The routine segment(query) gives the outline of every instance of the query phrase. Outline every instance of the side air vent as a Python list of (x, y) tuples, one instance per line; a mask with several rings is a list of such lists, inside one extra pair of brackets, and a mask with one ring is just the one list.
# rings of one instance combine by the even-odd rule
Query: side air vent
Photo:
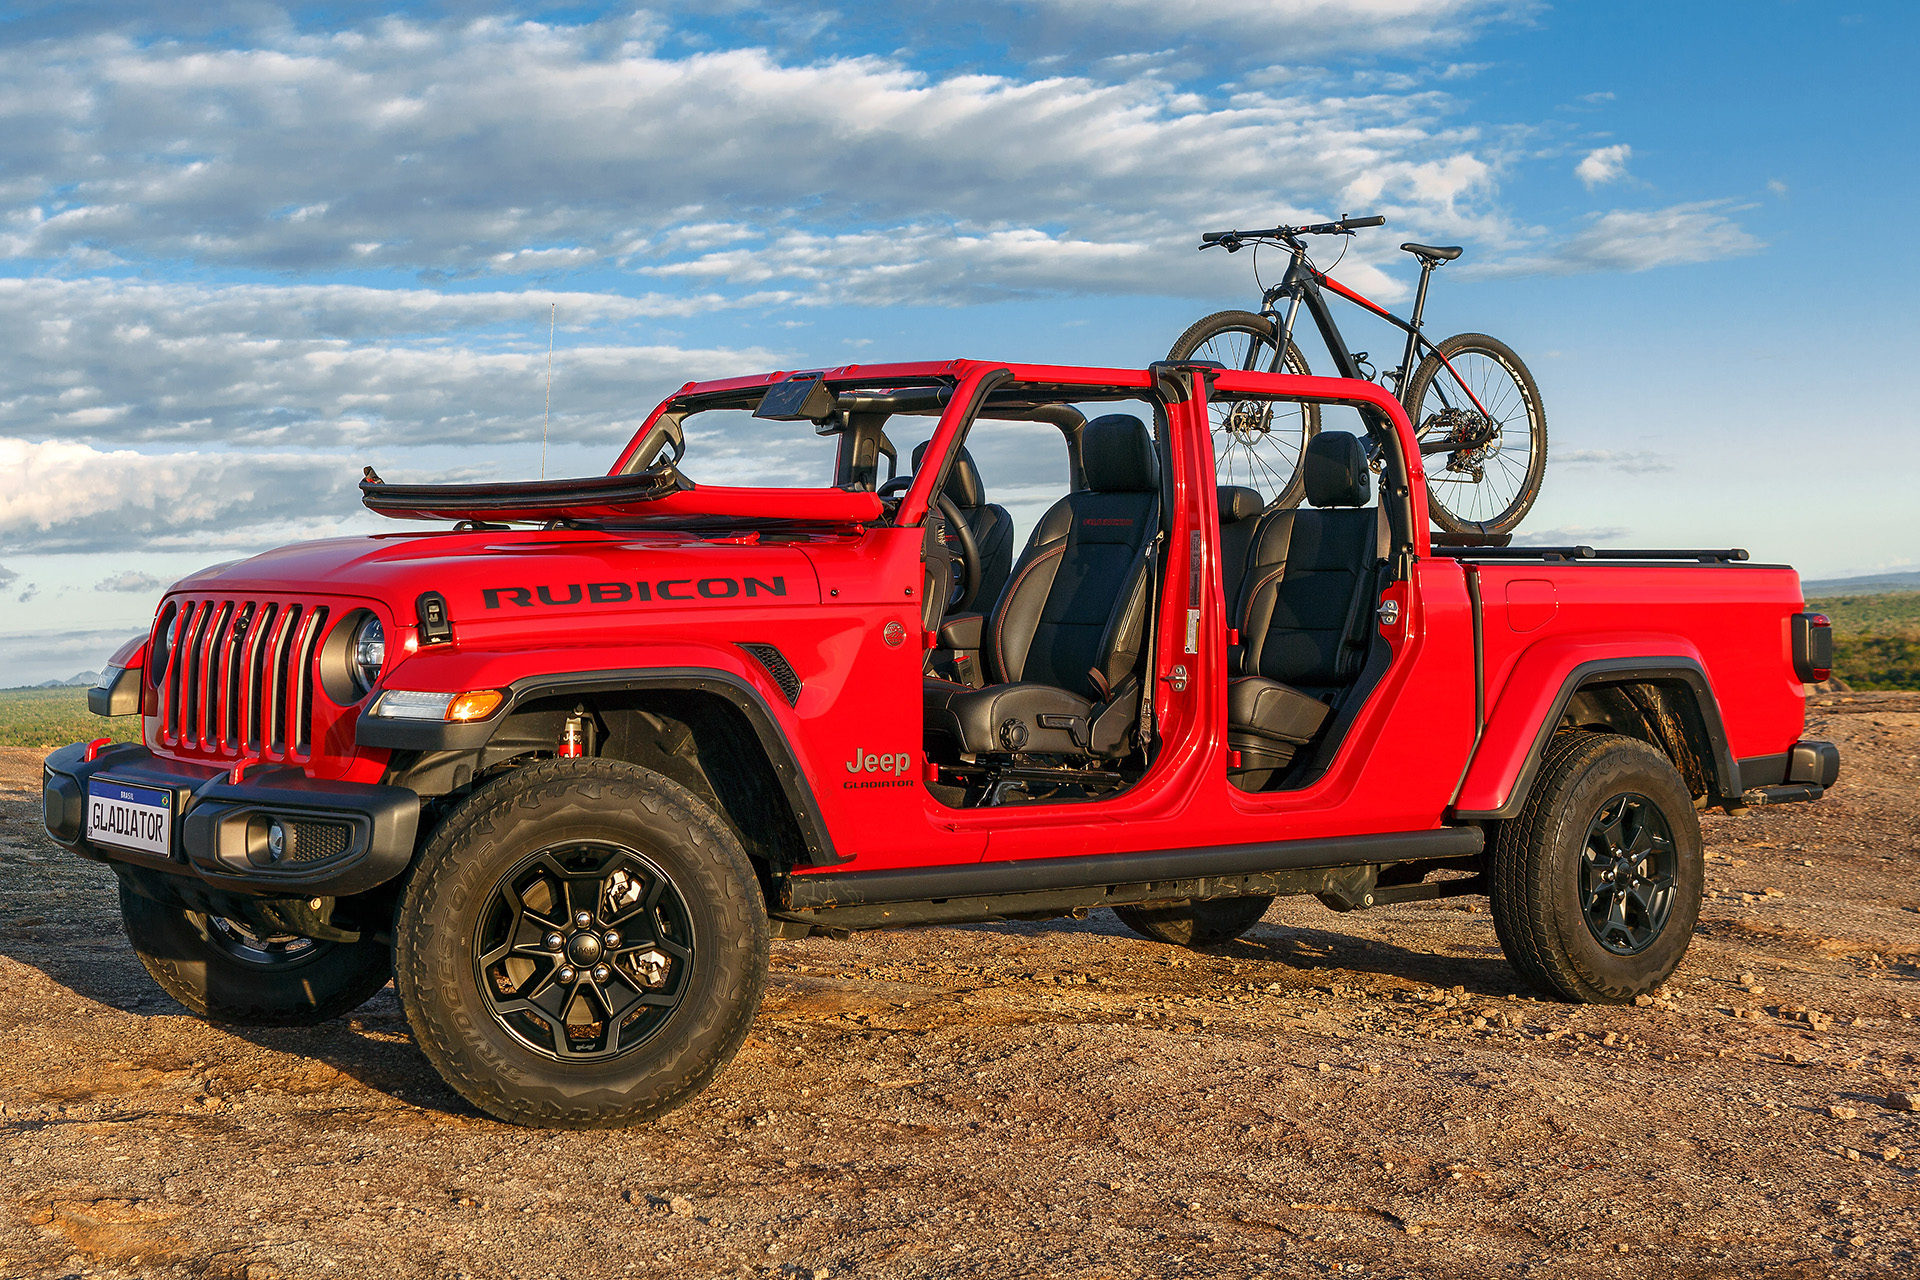
[(783, 654), (774, 645), (761, 643), (742, 643), (738, 646), (751, 655), (765, 668), (775, 681), (789, 705), (795, 705), (802, 689), (801, 682)]

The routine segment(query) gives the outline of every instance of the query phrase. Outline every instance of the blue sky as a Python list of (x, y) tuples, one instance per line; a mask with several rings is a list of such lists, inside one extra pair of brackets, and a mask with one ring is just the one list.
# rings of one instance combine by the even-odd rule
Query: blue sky
[[(1491, 0), (1034, 0), (916, 5), (390, 6), (35, 4), (0, 6), (0, 686), (94, 668), (182, 572), (296, 538), (372, 528), (351, 486), (364, 463), (392, 478), (526, 476), (538, 470), (549, 309), (557, 306), (552, 471), (595, 473), (660, 394), (688, 378), (861, 359), (970, 356), (1138, 365), (1157, 357), (1192, 318), (1254, 296), (1247, 258), (1194, 253), (1198, 230), (1352, 212), (1387, 214), (1391, 225), (1354, 241), (1337, 275), (1388, 303), (1405, 303), (1413, 279), (1402, 238), (1467, 245), (1435, 283), (1432, 331), (1490, 331), (1519, 349), (1543, 385), (1554, 451), (1530, 538), (1742, 547), (1825, 578), (1920, 565), (1920, 447), (1906, 371), (1915, 336), (1913, 10), (1889, 3), (1540, 4)], [(1380, 354), (1398, 346), (1354, 319), (1348, 337)]]

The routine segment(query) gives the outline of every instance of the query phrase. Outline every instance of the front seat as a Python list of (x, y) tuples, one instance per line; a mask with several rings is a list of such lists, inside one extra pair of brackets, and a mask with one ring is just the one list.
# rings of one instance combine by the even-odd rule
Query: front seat
[(1368, 508), (1371, 474), (1365, 449), (1351, 433), (1328, 431), (1312, 438), (1302, 455), (1306, 499), (1314, 509), (1296, 508), (1269, 513), (1255, 535), (1239, 596), (1239, 676), (1228, 681), (1228, 745), (1241, 755), (1240, 786), (1257, 790), (1321, 730), (1331, 712), (1331, 702), (1357, 676), (1370, 637), (1377, 568), (1381, 555), (1380, 512)]
[[(1010, 514), (1001, 506), (987, 503), (980, 474), (969, 452), (962, 446), (949, 469), (943, 493), (956, 506), (967, 523), (981, 560), (981, 581), (974, 598), (975, 606), (984, 612), (992, 607), (1009, 577), (1011, 568), (1013, 524)], [(929, 441), (915, 446), (911, 458), (913, 473), (918, 474)]]
[(1117, 758), (1131, 751), (1129, 732), (1140, 704), (1139, 664), (1149, 592), (1150, 555), (1158, 528), (1160, 500), (1157, 458), (1151, 432), (1137, 416), (1113, 413), (1088, 422), (1082, 432), (1082, 459), (1087, 488), (1060, 499), (1038, 522), (1006, 588), (985, 621), (981, 646), (988, 684), (980, 690), (932, 678), (925, 682), (925, 723), (929, 749), (937, 758), (990, 754), (1052, 754)]

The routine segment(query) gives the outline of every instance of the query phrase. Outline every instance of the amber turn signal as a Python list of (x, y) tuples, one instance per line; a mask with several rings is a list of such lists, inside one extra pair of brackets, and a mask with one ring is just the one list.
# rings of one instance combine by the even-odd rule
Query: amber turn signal
[(450, 721), (461, 722), (483, 719), (498, 709), (505, 699), (505, 693), (497, 690), (481, 690), (464, 693), (453, 699), (445, 713), (445, 718)]

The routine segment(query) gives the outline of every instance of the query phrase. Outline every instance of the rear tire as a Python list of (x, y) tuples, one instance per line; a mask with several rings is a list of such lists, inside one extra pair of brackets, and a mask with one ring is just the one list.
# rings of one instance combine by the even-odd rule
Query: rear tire
[[(1547, 459), (1547, 429), (1539, 390), (1528, 368), (1506, 344), (1485, 334), (1463, 333), (1435, 344), (1500, 428), (1491, 448), (1423, 455), (1431, 521), (1447, 532), (1483, 535), (1511, 533), (1526, 516), (1539, 495)], [(1472, 404), (1460, 393), (1461, 384), (1436, 355), (1428, 355), (1416, 369), (1403, 400), (1416, 435), (1427, 441), (1446, 437), (1446, 425), (1440, 415)], [(1462, 466), (1479, 465), (1484, 478), (1474, 481), (1448, 466), (1458, 456)]]
[(750, 861), (728, 826), (683, 787), (651, 771), (607, 760), (554, 760), (523, 767), (470, 796), (434, 833), (407, 887), (396, 924), (395, 983), (418, 1044), (444, 1080), (478, 1108), (509, 1122), (555, 1128), (604, 1128), (632, 1124), (671, 1110), (698, 1093), (730, 1062), (747, 1035), (764, 993), (770, 937), (764, 900)]
[(1275, 899), (1270, 896), (1249, 896), (1188, 902), (1114, 907), (1115, 914), (1129, 929), (1150, 940), (1197, 949), (1219, 944), (1240, 936), (1259, 922)]
[(1545, 990), (1575, 1002), (1624, 1004), (1663, 985), (1681, 963), (1699, 916), (1704, 880), (1702, 839), (1692, 795), (1668, 757), (1641, 740), (1583, 731), (1559, 734), (1551, 743), (1521, 814), (1502, 824), (1489, 857), (1491, 913), (1505, 954), (1524, 979)]
[(391, 953), (386, 944), (369, 939), (345, 943), (262, 933), (243, 922), (203, 914), (138, 895), (123, 881), (119, 887), (123, 927), (144, 967), (167, 994), (195, 1014), (213, 1021), (246, 1026), (300, 1026), (316, 1024), (356, 1009), (386, 985), (391, 973)]

